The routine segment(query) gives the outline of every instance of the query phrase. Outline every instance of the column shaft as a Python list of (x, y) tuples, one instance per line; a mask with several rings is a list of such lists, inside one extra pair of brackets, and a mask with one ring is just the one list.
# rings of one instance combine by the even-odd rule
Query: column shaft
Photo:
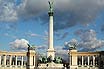
[(89, 64), (89, 55), (88, 57), (88, 66)]
[(70, 54), (70, 65), (72, 65), (72, 56)]
[(21, 64), (23, 67), (23, 56), (21, 56)]
[(17, 67), (17, 56), (15, 56), (15, 64)]
[(0, 66), (1, 64), (1, 54), (0, 56)]
[(3, 65), (6, 66), (6, 55), (3, 55), (4, 59)]
[(34, 67), (35, 65), (35, 55), (34, 57)]
[(83, 55), (82, 57), (82, 67), (83, 65)]
[(10, 54), (9, 59), (9, 64), (11, 67), (12, 60), (12, 56)]
[(53, 16), (50, 16), (49, 25), (49, 49), (53, 49)]
[(95, 56), (93, 56), (93, 66), (95, 66)]

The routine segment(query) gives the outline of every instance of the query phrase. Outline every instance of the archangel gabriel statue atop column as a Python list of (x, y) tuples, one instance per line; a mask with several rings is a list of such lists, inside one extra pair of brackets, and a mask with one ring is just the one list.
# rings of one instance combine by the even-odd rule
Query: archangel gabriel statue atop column
[(49, 12), (53, 12), (53, 0), (49, 0), (51, 1), (48, 1), (49, 5)]

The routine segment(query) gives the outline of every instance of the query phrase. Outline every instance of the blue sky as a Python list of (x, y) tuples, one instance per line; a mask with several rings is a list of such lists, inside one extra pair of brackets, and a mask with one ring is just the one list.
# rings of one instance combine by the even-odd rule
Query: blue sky
[[(56, 51), (58, 47), (60, 50), (58, 51), (66, 51), (68, 47), (64, 46), (65, 42), (77, 42), (79, 45), (77, 47), (78, 50), (83, 51), (85, 50), (88, 51), (104, 50), (104, 10), (103, 11), (104, 4), (104, 0), (78, 0), (80, 1), (72, 0), (64, 0), (66, 1), (60, 0), (54, 0), (54, 46), (56, 49)], [(48, 26), (48, 19), (49, 21), (48, 14), (48, 0), (25, 0), (0, 0), (0, 50), (5, 50), (9, 51), (10, 50), (17, 50), (15, 49), (21, 50), (25, 48), (25, 50), (27, 46), (23, 46), (26, 41), (28, 41), (31, 45), (35, 45), (36, 46), (38, 51), (43, 52), (43, 49), (45, 52), (47, 48)]]

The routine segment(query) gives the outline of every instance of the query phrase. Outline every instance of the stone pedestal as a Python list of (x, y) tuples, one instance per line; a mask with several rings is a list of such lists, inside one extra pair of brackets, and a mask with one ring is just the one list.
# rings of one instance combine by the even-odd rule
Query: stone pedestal
[(64, 68), (63, 64), (57, 64), (53, 62), (45, 64), (41, 64), (37, 67), (40, 69), (63, 69)]
[(36, 65), (35, 67), (36, 64), (34, 63), (36, 62), (35, 59), (36, 52), (30, 48), (27, 53), (27, 69), (35, 69)]
[(47, 58), (50, 56), (52, 56), (52, 60), (54, 60), (55, 56), (55, 50), (53, 49), (48, 49), (47, 54)]
[(69, 53), (71, 57), (70, 58), (70, 64), (69, 62), (70, 66), (70, 69), (74, 69), (78, 68), (77, 61), (78, 61), (77, 58), (77, 50), (70, 50)]

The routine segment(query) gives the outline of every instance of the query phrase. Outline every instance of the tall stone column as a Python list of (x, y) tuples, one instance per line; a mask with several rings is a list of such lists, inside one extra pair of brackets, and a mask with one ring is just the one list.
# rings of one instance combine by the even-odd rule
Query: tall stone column
[(53, 8), (53, 2), (50, 1), (49, 4), (50, 8), (49, 9), (48, 16), (49, 14), (49, 31), (48, 42), (48, 46), (47, 57), (51, 56), (53, 61), (55, 56), (55, 51), (53, 47), (53, 13), (54, 15)]
[(49, 19), (50, 17), (49, 22), (49, 49), (53, 49), (53, 13), (49, 13)]

